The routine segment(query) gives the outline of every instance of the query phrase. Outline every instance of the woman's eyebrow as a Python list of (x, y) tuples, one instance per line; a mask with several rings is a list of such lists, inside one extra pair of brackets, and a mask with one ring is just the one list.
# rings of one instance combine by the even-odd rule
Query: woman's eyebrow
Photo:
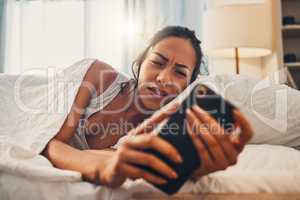
[(163, 55), (157, 52), (154, 52), (154, 54), (155, 54), (162, 58), (163, 60), (168, 61), (169, 61), (169, 59)]
[(188, 69), (190, 68), (188, 67), (187, 66), (182, 64), (177, 63), (175, 65), (178, 67), (180, 67)]
[[(165, 56), (160, 53), (156, 52), (153, 53), (157, 55), (167, 62), (170, 60)], [(188, 69), (190, 68), (183, 64), (176, 63), (175, 65), (178, 67), (186, 68)]]

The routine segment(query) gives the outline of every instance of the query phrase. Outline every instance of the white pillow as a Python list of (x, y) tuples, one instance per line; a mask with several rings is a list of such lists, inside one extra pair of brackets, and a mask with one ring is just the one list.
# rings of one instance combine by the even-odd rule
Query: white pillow
[[(296, 148), (300, 150), (300, 92), (285, 85), (279, 84), (274, 84), (268, 80), (261, 80), (245, 75), (218, 75), (216, 76), (201, 76), (184, 90), (175, 100), (182, 101), (198, 83), (202, 83), (208, 86), (222, 96), (230, 101), (239, 108), (249, 121), (254, 131), (254, 135), (249, 144), (264, 144), (283, 145)], [(114, 146), (115, 148), (120, 144), (118, 143)]]
[(217, 92), (232, 102), (237, 106), (250, 122), (254, 130), (255, 134), (250, 143), (262, 144), (263, 143), (279, 145), (284, 145), (292, 147), (300, 148), (300, 93), (299, 91), (282, 84), (275, 84), (268, 80), (261, 80), (243, 75), (221, 75), (217, 76), (200, 76), (197, 81), (208, 85)]

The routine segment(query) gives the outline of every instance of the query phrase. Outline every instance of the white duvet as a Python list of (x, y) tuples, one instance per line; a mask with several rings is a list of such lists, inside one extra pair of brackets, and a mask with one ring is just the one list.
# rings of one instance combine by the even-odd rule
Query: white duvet
[[(68, 112), (76, 94), (79, 85), (86, 71), (94, 60), (86, 59), (58, 72), (53, 69), (43, 76), (27, 75), (18, 76), (0, 75), (0, 199), (19, 199), (25, 197), (29, 199), (78, 199), (83, 197), (87, 199), (128, 199), (132, 194), (156, 191), (153, 187), (142, 181), (128, 181), (120, 188), (113, 190), (81, 181), (81, 175), (77, 172), (54, 168), (49, 161), (39, 154), (48, 142), (57, 132), (61, 126)], [(292, 148), (272, 145), (248, 145), (240, 156), (238, 164), (229, 168), (225, 171), (214, 173), (202, 178), (195, 183), (189, 182), (182, 188), (181, 192), (196, 193), (204, 192), (223, 193), (231, 192), (235, 193), (264, 192), (300, 192), (300, 152)], [(213, 83), (222, 94), (225, 82), (226, 88), (232, 88), (223, 94), (238, 105), (251, 122), (256, 133), (251, 143), (264, 143), (289, 145), (295, 147), (300, 145), (299, 136), (300, 111), (297, 105), (300, 101), (299, 92), (280, 85), (286, 92), (286, 96), (288, 103), (286, 107), (280, 104), (279, 110), (287, 111), (285, 115), (277, 113), (274, 105), (279, 102), (272, 96), (279, 86), (262, 87), (249, 98), (249, 94), (253, 92), (253, 82), (242, 76), (236, 79), (225, 77), (207, 78), (207, 83)], [(279, 92), (282, 98), (285, 92)], [(278, 101), (283, 103), (284, 98)]]

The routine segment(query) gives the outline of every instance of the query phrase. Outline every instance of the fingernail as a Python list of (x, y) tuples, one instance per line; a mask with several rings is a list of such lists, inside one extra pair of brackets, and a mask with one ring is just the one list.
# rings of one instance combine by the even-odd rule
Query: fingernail
[(201, 109), (200, 108), (198, 105), (194, 105), (193, 104), (192, 109), (197, 110)]
[(158, 184), (161, 184), (162, 185), (167, 183), (167, 181), (163, 179), (160, 179)]
[(191, 108), (187, 108), (189, 109), (186, 109), (186, 113), (189, 114), (191, 113)]
[(177, 172), (176, 174), (173, 170), (171, 173), (171, 177), (174, 179), (178, 178)]
[(183, 161), (180, 155), (176, 155), (176, 157), (175, 158), (177, 163), (182, 163)]
[(187, 121), (186, 125), (187, 123), (187, 129), (190, 129), (191, 131), (192, 128), (189, 121)]

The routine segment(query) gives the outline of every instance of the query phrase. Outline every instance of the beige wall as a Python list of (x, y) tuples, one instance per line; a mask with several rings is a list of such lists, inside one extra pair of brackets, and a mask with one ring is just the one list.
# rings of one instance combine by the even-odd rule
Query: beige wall
[[(209, 65), (211, 74), (234, 74), (236, 73), (235, 60), (233, 59), (218, 59), (214, 58), (209, 60)], [(262, 63), (260, 58), (258, 59), (241, 59), (240, 62), (240, 74), (245, 74), (249, 75), (253, 77), (262, 78), (262, 69), (261, 67)]]

